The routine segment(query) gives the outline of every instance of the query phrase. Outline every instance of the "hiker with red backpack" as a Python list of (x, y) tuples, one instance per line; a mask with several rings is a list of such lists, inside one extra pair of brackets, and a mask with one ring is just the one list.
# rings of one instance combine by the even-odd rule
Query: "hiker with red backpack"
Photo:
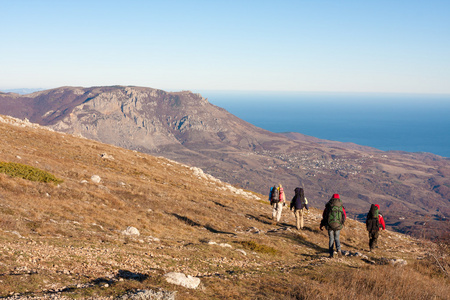
[(294, 212), (296, 219), (296, 226), (297, 230), (303, 229), (303, 218), (305, 211), (305, 210), (309, 210), (308, 205), (308, 201), (306, 197), (304, 195), (304, 189), (299, 187), (298, 187), (294, 189), (295, 193), (295, 194), (290, 204), (290, 208), (291, 212), (294, 208)]
[(286, 202), (285, 195), (283, 188), (281, 184), (278, 184), (271, 188), (269, 195), (269, 201), (273, 208), (272, 213), (272, 220), (276, 220), (276, 222), (279, 222), (281, 217), (282, 210), (285, 203)]
[(381, 229), (385, 230), (385, 222), (382, 215), (380, 214), (379, 210), (380, 208), (378, 204), (372, 204), (366, 218), (366, 227), (369, 233), (369, 252), (372, 252), (374, 248), (377, 248), (377, 242), (379, 235), (379, 230)]
[(345, 209), (342, 204), (339, 194), (333, 194), (332, 198), (328, 201), (323, 212), (323, 216), (320, 225), (320, 230), (322, 231), (324, 226), (328, 230), (329, 240), (329, 250), (330, 258), (333, 258), (334, 254), (333, 248), (335, 243), (338, 255), (341, 255), (340, 235), (340, 231), (343, 227), (346, 219), (346, 214)]

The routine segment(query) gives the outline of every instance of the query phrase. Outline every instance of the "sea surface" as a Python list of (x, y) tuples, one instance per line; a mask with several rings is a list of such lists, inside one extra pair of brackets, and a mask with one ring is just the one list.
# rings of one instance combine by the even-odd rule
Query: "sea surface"
[(412, 152), (428, 152), (450, 158), (450, 95), (398, 94), (342, 93), (271, 92), (242, 92), (202, 91), (201, 94), (211, 103), (225, 109), (236, 116), (254, 125), (273, 132), (296, 132), (323, 139), (345, 142), (349, 142), (372, 147), (382, 150), (396, 150)]

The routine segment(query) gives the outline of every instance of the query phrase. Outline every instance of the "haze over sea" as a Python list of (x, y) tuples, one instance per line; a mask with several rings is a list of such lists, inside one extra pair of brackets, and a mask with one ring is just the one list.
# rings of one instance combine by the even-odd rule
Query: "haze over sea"
[(415, 94), (335, 93), (278, 92), (235, 92), (205, 91), (200, 93), (213, 104), (223, 108), (240, 118), (254, 125), (273, 132), (297, 132), (323, 139), (346, 142), (373, 147), (384, 151), (395, 150), (414, 152), (428, 152), (450, 158), (450, 95)]

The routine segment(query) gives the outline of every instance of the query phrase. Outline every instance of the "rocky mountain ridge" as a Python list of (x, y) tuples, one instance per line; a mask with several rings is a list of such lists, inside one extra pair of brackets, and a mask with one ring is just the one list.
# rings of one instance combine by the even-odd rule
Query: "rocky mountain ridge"
[(85, 88), (65, 87), (22, 96), (15, 94), (0, 94), (0, 113), (32, 121), (60, 131), (82, 136), (129, 149), (163, 156), (193, 166), (197, 166), (216, 177), (246, 189), (265, 194), (271, 185), (280, 181), (285, 186), (288, 197), (292, 197), (295, 186), (303, 186), (309, 199), (319, 206), (326, 202), (330, 194), (337, 192), (342, 195), (347, 209), (352, 216), (362, 218), (371, 203), (376, 202), (381, 205), (389, 225), (404, 232), (433, 238), (448, 230), (450, 210), (450, 160), (432, 154), (385, 152), (352, 144), (319, 140), (296, 133), (284, 134), (275, 134), (254, 126), (237, 118), (223, 109), (213, 105), (199, 95), (187, 91), (172, 93), (150, 88), (116, 86)]

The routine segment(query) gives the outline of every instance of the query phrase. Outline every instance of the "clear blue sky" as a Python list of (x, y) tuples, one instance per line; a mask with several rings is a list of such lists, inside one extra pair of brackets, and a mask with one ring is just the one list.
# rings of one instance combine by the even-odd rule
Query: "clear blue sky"
[(182, 90), (245, 90), (351, 92), (450, 93), (450, 1), (382, 0), (373, 1), (321, 0), (274, 1), (254, 0), (157, 1), (35, 0), (0, 0), (0, 89), (29, 88), (52, 88), (61, 86), (138, 85), (173, 91)]

